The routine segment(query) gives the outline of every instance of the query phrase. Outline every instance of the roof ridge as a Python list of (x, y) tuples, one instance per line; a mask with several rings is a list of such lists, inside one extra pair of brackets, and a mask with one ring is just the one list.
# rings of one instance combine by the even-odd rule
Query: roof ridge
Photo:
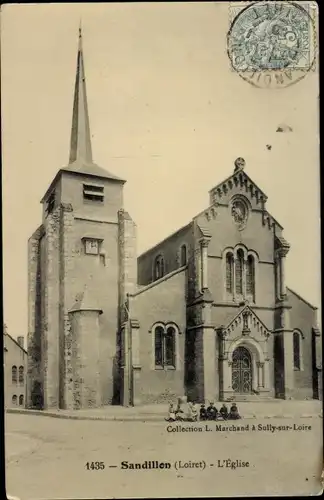
[(163, 282), (177, 274), (183, 271), (187, 268), (187, 265), (178, 268), (172, 271), (171, 271), (160, 278), (152, 282), (145, 285), (138, 285), (143, 287), (142, 288), (134, 292), (129, 294), (130, 297), (135, 297), (146, 291), (151, 288), (162, 283)]
[(26, 349), (22, 346), (20, 345), (18, 341), (7, 332), (5, 332), (4, 335), (6, 335), (19, 347), (27, 354), (28, 354)]

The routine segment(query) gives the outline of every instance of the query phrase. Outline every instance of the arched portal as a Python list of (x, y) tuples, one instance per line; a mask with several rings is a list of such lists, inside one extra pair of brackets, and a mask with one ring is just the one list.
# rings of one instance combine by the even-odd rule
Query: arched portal
[(247, 394), (252, 392), (252, 358), (250, 352), (247, 348), (243, 346), (238, 346), (234, 351), (232, 355), (232, 388), (235, 393), (243, 394)]

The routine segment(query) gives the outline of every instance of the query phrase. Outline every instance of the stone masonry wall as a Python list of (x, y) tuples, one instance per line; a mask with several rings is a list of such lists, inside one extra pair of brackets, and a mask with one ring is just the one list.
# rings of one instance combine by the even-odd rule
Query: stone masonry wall
[(60, 207), (58, 207), (51, 213), (50, 213), (45, 221), (46, 232), (45, 239), (46, 255), (45, 264), (46, 268), (45, 272), (46, 276), (44, 295), (44, 304), (43, 343), (42, 353), (43, 359), (44, 397), (44, 408), (59, 408), (59, 358), (59, 303), (60, 299), (59, 294), (59, 264), (60, 256), (59, 252), (60, 214)]
[(41, 316), (40, 312), (41, 306), (41, 292), (40, 288), (41, 274), (40, 241), (44, 233), (44, 227), (41, 225), (28, 241), (28, 326), (27, 349), (28, 353), (27, 362), (27, 407), (31, 407), (35, 405), (34, 392), (35, 386), (41, 382), (40, 366), (41, 360)]
[(74, 218), (72, 205), (68, 204), (61, 204), (61, 211), (60, 236), (60, 334), (60, 355), (59, 359), (60, 367), (60, 408), (70, 409), (74, 407), (73, 384), (73, 371), (71, 362), (72, 354), (72, 334), (69, 313), (69, 305), (73, 297), (72, 288), (74, 280), (73, 275), (74, 253)]
[(125, 335), (126, 330), (122, 331), (123, 324), (130, 319), (129, 314), (126, 309), (125, 304), (129, 307), (127, 298), (127, 294), (135, 292), (137, 287), (137, 263), (136, 240), (136, 226), (127, 212), (122, 209), (118, 211), (118, 238), (119, 260), (119, 317), (117, 337), (117, 371), (114, 383), (114, 392), (121, 405), (124, 397), (124, 388), (130, 386), (128, 369), (130, 361), (128, 358), (129, 352), (125, 353), (121, 352), (124, 344), (122, 335)]
[[(158, 283), (152, 285), (146, 290), (131, 298), (131, 315), (138, 320), (140, 325), (138, 346), (140, 365), (140, 381), (137, 385), (140, 394), (136, 396), (143, 403), (165, 402), (172, 398), (185, 395), (185, 352), (186, 330), (186, 306), (184, 293), (186, 278), (186, 271), (182, 270), (170, 277), (166, 277)], [(156, 369), (154, 357), (154, 332), (152, 328), (156, 322), (174, 322), (180, 330), (177, 340), (177, 369)]]
[(99, 337), (98, 311), (81, 311), (79, 315), (80, 355), (80, 369), (81, 379), (79, 380), (81, 392), (81, 408), (97, 408), (101, 406), (100, 379), (99, 350), (100, 348)]
[(163, 254), (164, 264), (164, 274), (170, 273), (180, 267), (180, 249), (183, 244), (186, 244), (187, 248), (187, 259), (191, 259), (192, 228), (192, 224), (190, 223), (173, 234), (151, 249), (139, 256), (138, 261), (138, 281), (140, 285), (145, 285), (151, 283), (153, 280), (153, 266), (154, 260), (159, 254)]
[(292, 329), (298, 329), (302, 334), (304, 338), (301, 341), (302, 345), (301, 349), (302, 359), (302, 368), (300, 371), (296, 370), (294, 372), (294, 390), (293, 397), (296, 399), (312, 398), (313, 390), (313, 369), (312, 348), (313, 337), (312, 332), (312, 328), (316, 322), (316, 309), (312, 307), (296, 295), (288, 290), (288, 294), (289, 302), (292, 307), (290, 311), (290, 325)]
[(137, 270), (136, 237), (136, 225), (125, 210), (121, 210), (118, 212), (119, 232), (118, 236), (119, 258), (119, 271), (120, 275), (119, 280), (119, 302), (121, 307), (124, 305), (127, 294), (135, 292), (137, 287)]

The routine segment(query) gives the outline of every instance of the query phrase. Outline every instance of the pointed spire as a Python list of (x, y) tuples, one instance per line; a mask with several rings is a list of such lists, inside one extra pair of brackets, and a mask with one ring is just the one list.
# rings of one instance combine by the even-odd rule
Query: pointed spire
[(83, 51), (82, 44), (82, 34), (81, 21), (80, 19), (79, 32), (78, 52), (77, 57), (77, 65), (74, 96), (73, 112), (71, 136), (69, 164), (76, 162), (87, 165), (92, 163), (92, 154), (90, 130), (88, 110), (86, 88)]

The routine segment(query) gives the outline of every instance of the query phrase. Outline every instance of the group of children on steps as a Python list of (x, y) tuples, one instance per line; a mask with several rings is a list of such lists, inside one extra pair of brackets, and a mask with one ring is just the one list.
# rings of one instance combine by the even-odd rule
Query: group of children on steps
[(184, 412), (181, 407), (181, 401), (179, 398), (178, 401), (176, 408), (175, 408), (173, 403), (170, 403), (169, 407), (169, 411), (167, 421), (189, 421), (194, 422), (200, 420), (200, 421), (221, 420), (236, 420), (241, 418), (236, 403), (232, 404), (229, 411), (225, 403), (223, 403), (219, 411), (218, 411), (213, 402), (210, 402), (208, 407), (206, 408), (205, 404), (201, 404), (199, 412), (196, 406), (193, 402), (189, 402), (188, 405), (187, 412)]

